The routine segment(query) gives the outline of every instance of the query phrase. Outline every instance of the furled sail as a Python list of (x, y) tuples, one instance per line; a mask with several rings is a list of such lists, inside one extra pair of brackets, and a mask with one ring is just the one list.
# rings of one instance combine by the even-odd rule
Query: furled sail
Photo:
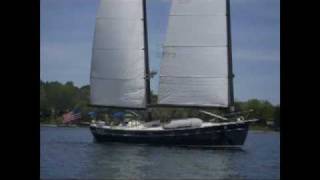
[(90, 100), (92, 105), (96, 105), (122, 107), (143, 108), (146, 106), (145, 99), (146, 90), (145, 75), (145, 68), (144, 37), (143, 12), (142, 0), (102, 0), (97, 14), (95, 31), (92, 58), (90, 81), (91, 89)]
[(163, 49), (163, 57), (160, 68), (159, 97), (158, 104), (190, 106), (229, 107), (230, 102), (229, 83), (228, 53), (227, 4), (226, 0), (172, 0), (172, 4), (169, 17), (169, 21), (165, 43)]

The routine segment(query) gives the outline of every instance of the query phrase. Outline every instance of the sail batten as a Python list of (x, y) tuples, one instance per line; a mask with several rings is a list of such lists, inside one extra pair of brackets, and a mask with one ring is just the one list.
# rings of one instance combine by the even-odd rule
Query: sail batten
[(92, 58), (90, 82), (91, 87), (90, 96), (91, 105), (103, 106), (141, 108), (146, 108), (146, 102), (145, 61), (145, 52), (143, 7), (142, 0), (101, 0), (96, 19), (96, 23), (92, 53)]
[(189, 106), (201, 106), (224, 107), (228, 107), (230, 103), (229, 98), (229, 79), (230, 77), (228, 63), (228, 40), (227, 4), (226, 0), (172, 0), (172, 5), (169, 16), (169, 21), (166, 38), (163, 48), (163, 57), (160, 69), (159, 95), (158, 104)]

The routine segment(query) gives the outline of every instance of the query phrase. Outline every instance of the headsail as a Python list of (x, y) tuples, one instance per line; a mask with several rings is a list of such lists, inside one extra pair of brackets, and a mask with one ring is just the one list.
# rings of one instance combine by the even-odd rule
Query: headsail
[(230, 70), (228, 62), (228, 38), (227, 7), (227, 0), (172, 0), (172, 5), (169, 17), (169, 22), (167, 32), (166, 40), (163, 48), (164, 52), (160, 70), (159, 100), (158, 104), (178, 105), (187, 106), (197, 106), (228, 107), (230, 104), (230, 95), (229, 72)]
[(90, 100), (92, 105), (96, 105), (120, 107), (145, 108), (146, 104), (145, 62), (144, 61), (145, 56), (144, 49), (144, 35), (143, 12), (143, 7), (142, 0), (102, 0), (97, 14), (93, 48), (90, 80), (91, 90)]

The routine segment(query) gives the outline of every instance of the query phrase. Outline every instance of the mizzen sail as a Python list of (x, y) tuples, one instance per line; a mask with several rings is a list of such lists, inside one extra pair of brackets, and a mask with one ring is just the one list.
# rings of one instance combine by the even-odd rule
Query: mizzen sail
[(92, 55), (92, 59), (90, 81), (91, 89), (90, 100), (92, 105), (120, 107), (145, 108), (146, 104), (145, 62), (144, 41), (143, 7), (142, 0), (102, 0), (97, 14), (94, 39)]
[(158, 104), (163, 104), (189, 106), (199, 106), (228, 107), (230, 104), (230, 80), (228, 58), (228, 37), (227, 6), (227, 0), (172, 0), (172, 5), (169, 17), (169, 21), (165, 43), (163, 49), (163, 58), (161, 63), (160, 72), (159, 97)]

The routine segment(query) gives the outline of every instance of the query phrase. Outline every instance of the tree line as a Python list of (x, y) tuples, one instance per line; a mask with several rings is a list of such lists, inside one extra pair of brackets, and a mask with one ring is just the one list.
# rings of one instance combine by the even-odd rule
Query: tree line
[[(87, 85), (80, 87), (75, 86), (71, 81), (64, 83), (65, 84), (56, 81), (52, 82), (45, 82), (40, 79), (40, 122), (61, 122), (63, 114), (77, 108), (81, 110), (82, 116), (81, 121), (90, 121), (90, 116), (87, 114), (92, 111), (98, 112), (98, 118), (104, 119), (103, 113), (111, 114), (111, 113), (124, 110), (119, 109), (97, 108), (89, 106), (90, 85)], [(261, 120), (256, 124), (263, 126), (271, 122), (278, 127), (280, 123), (280, 105), (275, 106), (265, 100), (252, 99), (244, 102), (236, 101), (235, 106), (236, 111), (247, 111), (251, 109), (254, 110), (248, 116), (248, 118), (257, 118)], [(182, 108), (158, 108), (152, 111), (152, 117), (155, 119), (159, 119), (162, 121), (167, 121), (172, 118), (197, 117), (201, 116), (198, 110), (200, 109)], [(211, 110), (207, 110), (219, 114), (223, 114), (224, 110), (219, 109)], [(152, 103), (156, 103), (158, 95), (152, 94)], [(140, 114), (143, 119), (146, 113), (137, 111), (136, 113)]]

